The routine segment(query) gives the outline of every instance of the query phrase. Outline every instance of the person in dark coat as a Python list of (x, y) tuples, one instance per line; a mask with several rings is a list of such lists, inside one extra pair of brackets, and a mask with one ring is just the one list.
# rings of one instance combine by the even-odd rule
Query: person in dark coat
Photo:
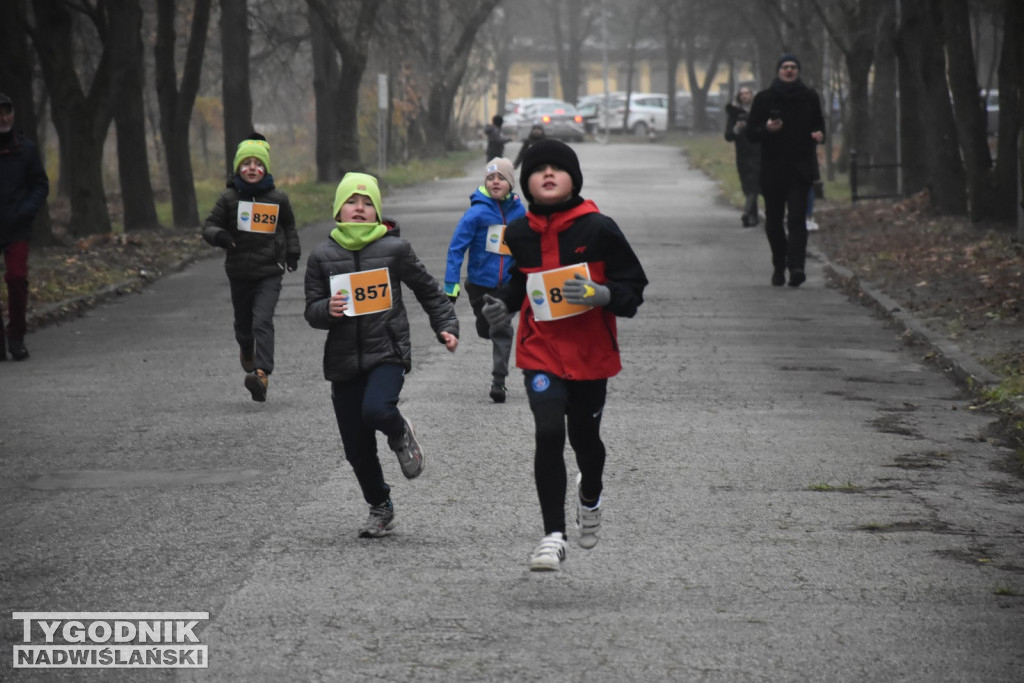
[(504, 137), (502, 130), (504, 120), (501, 115), (495, 115), (492, 119), (492, 123), (484, 127), (484, 134), (487, 139), (485, 154), (487, 160), (504, 157), (504, 147), (507, 142), (512, 142), (511, 138)]
[(6, 94), (0, 94), (0, 251), (3, 255), (8, 299), (8, 322), (5, 335), (2, 311), (0, 309), (0, 361), (6, 361), (8, 347), (14, 360), (20, 361), (30, 357), (24, 342), (28, 294), (28, 266), (29, 244), (33, 222), (49, 194), (49, 183), (37, 146), (21, 132), (14, 129), (15, 112), (12, 100)]
[(265, 402), (271, 373), (274, 369), (275, 337), (273, 317), (282, 287), (283, 274), (297, 270), (300, 253), (300, 245), (293, 211), (287, 194), (276, 188), (270, 170), (269, 145), (261, 134), (255, 133), (238, 145), (234, 161), (235, 172), (205, 222), (202, 234), (207, 243), (225, 250), (225, 270), (229, 280), (234, 314), (234, 335), (240, 349), (240, 363), (246, 374), (244, 382), (254, 401)]
[(736, 164), (742, 191), (746, 198), (742, 221), (743, 227), (753, 227), (759, 224), (758, 202), (760, 163), (760, 145), (749, 140), (745, 133), (748, 115), (754, 96), (753, 90), (746, 86), (741, 86), (738, 91), (735, 104), (726, 104), (727, 121), (724, 135), (726, 140), (734, 143)]
[(532, 145), (545, 138), (545, 134), (543, 126), (539, 125), (533, 125), (527, 137), (523, 140), (514, 162), (514, 168), (519, 168), (527, 152)]
[(765, 200), (765, 229), (771, 250), (773, 270), (771, 282), (777, 287), (786, 283), (785, 271), (789, 270), (789, 285), (796, 288), (806, 280), (805, 269), (807, 234), (806, 220), (807, 198), (814, 181), (818, 179), (817, 146), (824, 141), (824, 121), (818, 94), (800, 80), (800, 62), (795, 56), (786, 54), (777, 61), (777, 76), (770, 86), (756, 95), (751, 108), (746, 129), (748, 140), (761, 144), (760, 186)]
[(412, 425), (398, 408), (399, 394), (412, 367), (411, 335), (403, 288), (411, 291), (426, 313), (437, 340), (453, 353), (458, 345), (459, 323), (455, 308), (405, 239), (401, 238), (398, 223), (381, 217), (381, 195), (376, 179), (368, 174), (346, 173), (337, 188), (334, 203), (335, 230), (309, 254), (305, 278), (305, 319), (313, 328), (327, 331), (323, 355), (323, 377), (331, 383), (331, 399), (347, 462), (352, 467), (364, 499), (369, 506), (369, 516), (357, 533), (363, 538), (382, 538), (396, 526), (394, 506), (378, 455), (376, 431), (387, 435), (388, 446), (396, 455), (405, 478), (412, 479), (421, 474), (425, 457)]

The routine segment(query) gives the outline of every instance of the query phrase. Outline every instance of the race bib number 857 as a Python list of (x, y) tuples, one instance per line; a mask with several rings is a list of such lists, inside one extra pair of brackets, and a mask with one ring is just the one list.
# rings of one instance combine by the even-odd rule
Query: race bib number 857
[(376, 313), (388, 310), (392, 307), (392, 293), (389, 276), (389, 271), (386, 267), (372, 270), (331, 276), (330, 281), (330, 289), (332, 296), (340, 292), (348, 296), (348, 304), (344, 313), (348, 316), (356, 316)]

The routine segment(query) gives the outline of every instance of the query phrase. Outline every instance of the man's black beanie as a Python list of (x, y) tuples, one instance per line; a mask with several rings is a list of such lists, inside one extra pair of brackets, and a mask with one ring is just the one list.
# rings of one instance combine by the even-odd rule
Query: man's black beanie
[(583, 184), (583, 179), (577, 155), (570, 146), (558, 140), (550, 138), (544, 138), (530, 146), (524, 156), (521, 167), (520, 184), (520, 190), (529, 203), (534, 201), (530, 193), (528, 180), (530, 175), (539, 168), (547, 164), (555, 166), (567, 172), (572, 180), (574, 196), (579, 195)]

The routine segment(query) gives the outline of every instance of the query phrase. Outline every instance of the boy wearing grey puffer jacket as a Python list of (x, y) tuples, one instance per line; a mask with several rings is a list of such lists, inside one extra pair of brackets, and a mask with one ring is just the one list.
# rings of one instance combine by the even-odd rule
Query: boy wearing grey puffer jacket
[(358, 535), (367, 538), (383, 537), (396, 525), (394, 508), (377, 453), (376, 431), (384, 432), (406, 478), (416, 478), (423, 470), (423, 454), (411, 424), (396, 407), (406, 374), (411, 368), (411, 342), (409, 324), (403, 300), (403, 285), (412, 291), (428, 316), (433, 332), (451, 353), (458, 345), (459, 324), (456, 312), (436, 280), (425, 269), (393, 221), (381, 220), (381, 200), (376, 178), (362, 173), (347, 173), (337, 188), (334, 204), (335, 230), (309, 254), (305, 279), (305, 318), (312, 327), (328, 331), (323, 358), (324, 376), (331, 384), (332, 402), (346, 457), (353, 469), (370, 514)]

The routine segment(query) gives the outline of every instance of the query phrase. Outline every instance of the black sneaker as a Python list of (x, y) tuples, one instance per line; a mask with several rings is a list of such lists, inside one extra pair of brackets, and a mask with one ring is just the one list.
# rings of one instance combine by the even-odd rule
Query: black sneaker
[(253, 372), (249, 373), (245, 376), (244, 385), (250, 392), (252, 396), (252, 400), (259, 402), (265, 402), (269, 383), (269, 378), (263, 370), (258, 369)]
[(404, 476), (408, 479), (416, 478), (422, 473), (424, 457), (410, 421), (403, 416), (405, 427), (403, 435), (397, 438), (388, 437), (388, 445), (396, 454)]
[(12, 360), (21, 361), (26, 359), (30, 356), (29, 352), (25, 346), (23, 339), (10, 339), (8, 342), (8, 346)]
[(777, 269), (773, 271), (771, 281), (772, 286), (780, 286), (784, 285), (786, 281), (784, 271)]
[(359, 531), (359, 537), (364, 538), (376, 538), (383, 537), (396, 526), (395, 514), (392, 501), (389, 499), (382, 504), (375, 506), (370, 506), (368, 518)]
[(496, 403), (505, 403), (507, 390), (503, 383), (496, 382), (491, 385), (489, 394), (490, 398)]
[(790, 269), (789, 287), (799, 287), (802, 283), (806, 281), (806, 277), (805, 272), (801, 269)]

